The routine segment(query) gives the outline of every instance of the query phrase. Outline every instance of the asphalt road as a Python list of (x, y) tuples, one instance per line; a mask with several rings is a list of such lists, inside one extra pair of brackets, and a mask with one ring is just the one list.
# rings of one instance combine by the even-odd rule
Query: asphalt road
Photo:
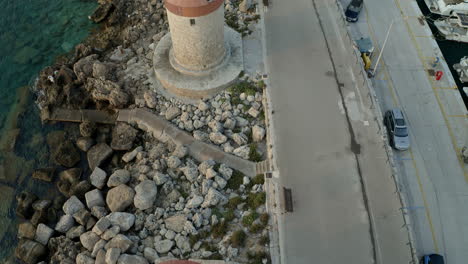
[(273, 1), (265, 15), (266, 66), (269, 77), (269, 88), (274, 129), (273, 133), (275, 154), (279, 173), (278, 184), (293, 189), (294, 212), (279, 215), (279, 228), (281, 263), (307, 264), (314, 263), (340, 264), (345, 263), (359, 264), (374, 263), (408, 263), (411, 258), (407, 244), (406, 229), (402, 228), (403, 222), (391, 175), (391, 170), (386, 161), (382, 138), (379, 134), (369, 102), (365, 97), (367, 88), (360, 87), (349, 69), (356, 64), (356, 58), (350, 55), (343, 40), (337, 35), (337, 17), (332, 16), (333, 2), (324, 0), (296, 0), (292, 1)]
[[(355, 37), (370, 36), (379, 52), (392, 19), (396, 19), (383, 54), (383, 59), (373, 83), (383, 109), (398, 107), (403, 110), (408, 121), (412, 146), (409, 151), (396, 152), (395, 158), (398, 165), (401, 185), (400, 189), (408, 202), (408, 208), (404, 211), (410, 215), (418, 254), (438, 253), (444, 255), (448, 264), (466, 263), (468, 258), (467, 244), (468, 240), (468, 185), (466, 179), (466, 165), (460, 162), (457, 153), (466, 141), (466, 130), (468, 126), (464, 106), (459, 105), (461, 100), (454, 100), (449, 92), (458, 93), (450, 88), (454, 86), (453, 80), (446, 76), (438, 82), (425, 71), (430, 68), (429, 58), (440, 56), (439, 51), (433, 47), (434, 41), (430, 38), (431, 34), (417, 19), (420, 14), (415, 1), (384, 0), (366, 1), (359, 23), (349, 26)], [(440, 68), (447, 74), (447, 69)], [(445, 99), (448, 103), (440, 103)]]

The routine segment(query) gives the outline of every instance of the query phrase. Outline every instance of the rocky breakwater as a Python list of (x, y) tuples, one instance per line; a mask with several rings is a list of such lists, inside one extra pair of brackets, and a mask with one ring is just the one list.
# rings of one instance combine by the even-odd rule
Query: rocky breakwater
[[(211, 160), (200, 163), (190, 158), (186, 146), (160, 142), (152, 137), (125, 124), (119, 124), (109, 129), (97, 125), (90, 134), (90, 124), (82, 123), (81, 136), (73, 141), (78, 142), (92, 134), (92, 142), (86, 152), (90, 175), (86, 175), (81, 168), (70, 168), (59, 172), (56, 183), (62, 195), (52, 200), (42, 200), (32, 194), (24, 193), (18, 197), (17, 215), (26, 219), (19, 227), (20, 242), (16, 250), (16, 257), (26, 263), (45, 261), (52, 263), (154, 263), (169, 259), (223, 259), (244, 263), (254, 259), (269, 259), (264, 247), (268, 242), (267, 230), (269, 217), (265, 210), (265, 194), (263, 190), (263, 174), (253, 178), (247, 177), (223, 164), (218, 164)], [(54, 173), (53, 169), (41, 170), (37, 173)], [(42, 176), (41, 179), (55, 178)]]
[[(17, 258), (27, 263), (47, 262), (52, 263), (155, 263), (167, 259), (218, 259), (231, 260), (241, 263), (268, 263), (268, 228), (269, 216), (266, 210), (263, 174), (251, 178), (222, 164), (210, 160), (200, 163), (189, 156), (187, 148), (169, 141), (161, 142), (126, 123), (118, 123), (113, 126), (82, 122), (77, 132), (61, 137), (57, 142), (53, 156), (58, 168), (43, 168), (35, 173), (37, 179), (54, 182), (62, 195), (52, 200), (40, 199), (33, 194), (23, 193), (18, 198), (17, 214), (25, 220), (19, 227), (20, 242), (15, 253)], [(86, 43), (77, 46), (72, 57), (42, 70), (37, 83), (38, 101), (44, 119), (56, 108), (80, 109), (89, 108), (110, 111), (114, 109), (144, 107), (193, 135), (195, 139), (216, 145), (224, 151), (252, 161), (261, 161), (266, 154), (263, 106), (264, 84), (260, 76), (240, 75), (240, 82), (209, 100), (189, 104), (165, 97), (156, 90), (151, 78), (152, 68), (152, 52), (157, 42), (168, 30), (167, 19), (160, 0), (104, 1), (91, 19), (103, 24), (101, 31), (91, 36)], [(258, 19), (253, 2), (232, 0), (226, 2), (226, 22), (244, 34), (249, 34), (249, 25)], [(75, 167), (85, 162), (88, 168)]]

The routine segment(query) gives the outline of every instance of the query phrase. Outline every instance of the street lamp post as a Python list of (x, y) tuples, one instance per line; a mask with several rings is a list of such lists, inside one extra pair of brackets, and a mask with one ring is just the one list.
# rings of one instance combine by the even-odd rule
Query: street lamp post
[(379, 56), (378, 56), (376, 64), (372, 72), (371, 76), (375, 76), (374, 75), (376, 71), (382, 55), (386, 45), (390, 32), (395, 21), (393, 18), (388, 29), (386, 35), (382, 48), (380, 51)]

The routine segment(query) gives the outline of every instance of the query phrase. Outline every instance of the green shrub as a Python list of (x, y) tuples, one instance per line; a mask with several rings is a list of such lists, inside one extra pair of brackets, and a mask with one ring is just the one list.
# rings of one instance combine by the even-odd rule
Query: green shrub
[(249, 261), (248, 263), (251, 264), (263, 264), (262, 259), (267, 258), (268, 260), (268, 257), (265, 251), (251, 252), (250, 250), (247, 254), (247, 257)]
[(230, 238), (231, 245), (234, 247), (243, 247), (245, 243), (246, 235), (244, 231), (240, 230), (236, 231), (235, 231)]
[(233, 173), (226, 186), (228, 188), (234, 190), (238, 190), (243, 181), (244, 174), (239, 171), (235, 170), (233, 170)]
[(258, 152), (256, 148), (256, 145), (252, 143), (249, 147), (249, 160), (254, 162), (258, 162), (262, 161), (262, 157)]
[(236, 197), (231, 198), (226, 205), (227, 208), (233, 209), (233, 210), (237, 208), (237, 206), (243, 202), (243, 200), (240, 196), (236, 196)]
[(212, 226), (212, 236), (215, 238), (221, 238), (226, 234), (227, 230), (227, 225), (226, 221), (221, 221), (215, 225)]
[(265, 228), (265, 225), (261, 224), (252, 224), (249, 229), (250, 232), (253, 233), (257, 233), (261, 231)]
[(269, 214), (267, 213), (262, 213), (259, 217), (260, 222), (264, 225), (266, 226), (268, 224), (269, 218)]
[(217, 251), (217, 249), (215, 245), (207, 242), (203, 242), (201, 246), (201, 248), (206, 249), (204, 250), (209, 251), (213, 252)]
[(263, 246), (264, 245), (269, 243), (270, 241), (269, 236), (267, 235), (262, 236), (259, 240), (259, 244)]
[(257, 89), (255, 85), (252, 83), (248, 81), (241, 81), (229, 88), (228, 91), (232, 93), (234, 95), (239, 95), (242, 93), (246, 93), (246, 95), (255, 95)]
[(249, 193), (248, 197), (247, 198), (247, 204), (251, 209), (255, 209), (264, 204), (265, 204), (266, 200), (266, 193), (264, 192), (261, 192), (257, 193)]
[(261, 80), (257, 82), (257, 87), (261, 88), (259, 89), (264, 89), (266, 86), (265, 82), (262, 80)]
[(231, 222), (235, 217), (235, 215), (234, 210), (230, 209), (226, 211), (223, 214), (223, 216), (226, 222)]
[(212, 208), (211, 213), (212, 215), (216, 215), (217, 218), (220, 219), (223, 217), (223, 213), (219, 210), (221, 209), (214, 207), (216, 208)]
[(190, 235), (189, 237), (189, 241), (192, 248), (193, 246), (193, 245), (199, 241), (204, 239), (204, 238), (208, 237), (209, 233), (208, 231), (204, 230), (200, 231), (199, 232), (197, 235)]
[(262, 186), (265, 182), (265, 178), (263, 174), (257, 174), (251, 181), (254, 185), (258, 184), (262, 184)]
[(254, 212), (256, 211), (251, 211), (250, 214), (247, 215), (242, 218), (242, 224), (246, 227), (250, 227), (253, 223), (258, 217), (258, 213)]

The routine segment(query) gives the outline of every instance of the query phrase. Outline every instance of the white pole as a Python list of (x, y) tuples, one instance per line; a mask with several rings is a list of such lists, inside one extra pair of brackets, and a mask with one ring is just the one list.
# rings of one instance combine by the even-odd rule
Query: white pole
[(382, 55), (388, 39), (390, 32), (395, 21), (393, 18), (388, 29), (386, 35), (383, 45), (378, 57), (376, 64), (372, 73), (372, 75), (373, 77), (376, 71)]

